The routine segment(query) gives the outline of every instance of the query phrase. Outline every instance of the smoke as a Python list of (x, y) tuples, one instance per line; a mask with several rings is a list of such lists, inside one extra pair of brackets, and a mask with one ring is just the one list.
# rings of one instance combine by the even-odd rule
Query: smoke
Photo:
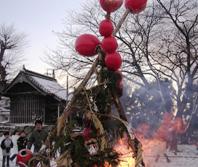
[(128, 85), (125, 84), (123, 95), (121, 99), (122, 102), (129, 122), (133, 125), (132, 126), (136, 128), (140, 125), (145, 123), (150, 125), (151, 129), (155, 130), (159, 127), (164, 113), (167, 112), (171, 112), (173, 107), (173, 103), (172, 96), (174, 90), (171, 83), (167, 80), (162, 80), (164, 81), (154, 82), (150, 83), (150, 86), (148, 87), (143, 86), (135, 89), (131, 93), (132, 85), (128, 84)]

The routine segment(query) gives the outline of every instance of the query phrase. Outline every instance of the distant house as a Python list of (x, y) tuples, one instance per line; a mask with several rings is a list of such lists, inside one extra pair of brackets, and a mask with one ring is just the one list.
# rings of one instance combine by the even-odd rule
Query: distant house
[(66, 103), (66, 90), (61, 86), (57, 82), (54, 78), (47, 76), (28, 70), (24, 68), (13, 80), (7, 87), (3, 92), (4, 96), (10, 97), (10, 123), (33, 123), (36, 118), (42, 118), (45, 124), (51, 124), (55, 122), (58, 116), (63, 110)]

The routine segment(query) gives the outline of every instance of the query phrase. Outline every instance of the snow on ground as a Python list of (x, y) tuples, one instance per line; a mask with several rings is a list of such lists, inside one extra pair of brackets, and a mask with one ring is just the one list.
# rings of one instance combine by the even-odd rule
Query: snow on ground
[(170, 160), (168, 163), (165, 157), (161, 155), (158, 161), (159, 162), (155, 162), (156, 156), (152, 155), (153, 154), (147, 155), (145, 155), (146, 163), (147, 161), (147, 166), (145, 167), (198, 167), (198, 151), (194, 145), (179, 145), (178, 147), (179, 153), (178, 151), (176, 156), (173, 152), (166, 152)]
[[(147, 166), (145, 167), (198, 167), (198, 151), (194, 145), (179, 145), (178, 148), (179, 151), (176, 156), (173, 152), (166, 152), (169, 157), (170, 161), (171, 162), (167, 162), (165, 157), (163, 156), (163, 152), (161, 155), (158, 161), (159, 162), (155, 162), (156, 156), (156, 154), (153, 154), (152, 151), (144, 154), (144, 161), (145, 159)], [(14, 162), (10, 162), (10, 167), (16, 167), (16, 161), (12, 161)], [(2, 166), (2, 152), (0, 149), (0, 167)], [(16, 152), (16, 147), (14, 147), (11, 151), (12, 153)], [(0, 143), (2, 139), (3, 138), (0, 138)], [(156, 147), (157, 147), (157, 145), (153, 146)], [(53, 164), (52, 166), (54, 166)]]

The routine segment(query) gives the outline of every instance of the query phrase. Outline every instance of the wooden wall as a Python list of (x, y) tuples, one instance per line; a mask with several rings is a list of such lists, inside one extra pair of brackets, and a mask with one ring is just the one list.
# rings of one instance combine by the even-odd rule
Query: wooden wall
[(34, 123), (35, 119), (36, 118), (41, 117), (46, 124), (52, 124), (56, 122), (58, 113), (58, 104), (60, 107), (60, 114), (63, 110), (65, 105), (64, 102), (59, 102), (54, 96), (50, 95), (46, 95), (46, 96), (40, 93), (36, 90), (30, 85), (26, 83), (22, 82), (24, 83), (19, 83), (15, 85), (11, 88), (7, 94), (8, 98), (9, 96), (11, 101), (10, 111), (11, 109), (10, 116), (10, 122), (13, 123)]
[(12, 97), (11, 98), (11, 107), (10, 118), (10, 122), (17, 123), (29, 123), (34, 122), (35, 118), (37, 117), (41, 117), (43, 118), (45, 114), (45, 100), (43, 96), (36, 95), (30, 94), (22, 94), (20, 95), (16, 95)]

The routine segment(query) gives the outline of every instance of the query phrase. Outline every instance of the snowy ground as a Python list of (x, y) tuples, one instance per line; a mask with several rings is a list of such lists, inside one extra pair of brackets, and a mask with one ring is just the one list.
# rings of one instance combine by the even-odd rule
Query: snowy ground
[[(170, 152), (166, 152), (169, 157), (170, 161), (171, 162), (167, 162), (165, 156), (164, 158), (162, 150), (161, 152), (161, 156), (158, 161), (159, 162), (155, 162), (156, 156), (152, 151), (144, 154), (144, 161), (145, 159), (147, 166), (145, 167), (198, 167), (198, 150), (196, 150), (196, 147), (192, 145), (179, 145), (178, 148), (179, 151), (176, 156), (174, 153)], [(12, 162), (10, 162), (10, 167), (16, 167), (16, 162), (14, 161)], [(0, 167), (2, 166), (2, 153), (0, 150)], [(16, 151), (16, 147), (11, 150), (14, 154)], [(0, 140), (1, 142), (1, 137)], [(157, 147), (156, 145), (155, 147)]]
[(151, 154), (149, 155), (145, 155), (147, 163), (147, 166), (145, 167), (198, 167), (198, 150), (196, 150), (196, 147), (192, 145), (179, 145), (178, 148), (179, 151), (176, 156), (173, 152), (167, 152), (167, 154), (170, 160), (170, 162), (167, 162), (165, 157), (163, 156), (160, 157), (158, 161), (159, 162), (155, 162), (155, 158), (157, 157)]

